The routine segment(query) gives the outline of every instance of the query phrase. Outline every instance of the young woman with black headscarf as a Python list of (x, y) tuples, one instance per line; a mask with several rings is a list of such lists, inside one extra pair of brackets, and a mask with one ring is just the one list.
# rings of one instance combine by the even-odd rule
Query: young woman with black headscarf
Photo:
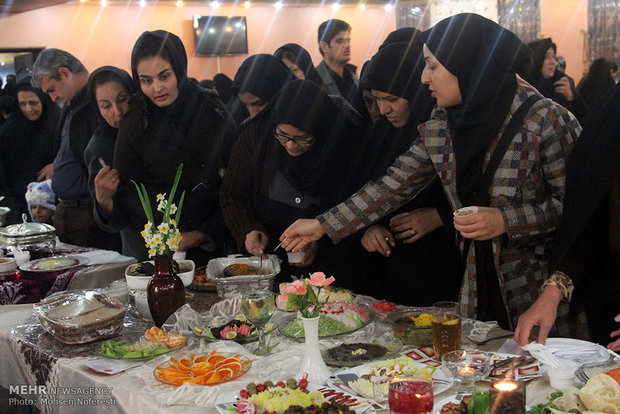
[[(197, 265), (204, 264), (211, 258), (225, 254), (227, 234), (219, 208), (218, 197), (221, 180), (220, 172), (227, 163), (229, 151), (236, 137), (236, 129), (225, 107), (215, 92), (201, 89), (187, 79), (187, 58), (183, 44), (177, 36), (164, 30), (143, 33), (133, 47), (131, 65), (134, 84), (140, 93), (130, 103), (130, 110), (121, 121), (114, 156), (114, 168), (118, 170), (120, 182), (116, 195), (119, 207), (131, 217), (130, 226), (136, 234), (143, 230), (146, 219), (135, 189), (130, 180), (144, 184), (150, 195), (170, 192), (178, 165), (184, 163), (184, 168), (179, 185), (178, 194), (186, 191), (182, 218), (179, 224), (182, 238), (178, 251), (188, 251), (188, 258), (196, 260)], [(147, 250), (143, 250), (141, 258), (145, 257)]]
[[(385, 216), (382, 220), (366, 229), (361, 239), (361, 243), (367, 251), (379, 253), (373, 257), (380, 267), (367, 287), (377, 297), (408, 305), (427, 306), (440, 300), (456, 300), (460, 284), (460, 255), (454, 236), (454, 229), (452, 225), (452, 210), (443, 191), (440, 180), (434, 179), (420, 195), (407, 204)], [(416, 126), (429, 119), (434, 102), (428, 90), (420, 81), (424, 65), (421, 35), (416, 41), (409, 43), (391, 43), (384, 45), (370, 61), (360, 82), (360, 87), (370, 91), (377, 101), (382, 117), (388, 120), (390, 127), (378, 130), (371, 140), (373, 156), (363, 162), (368, 173), (366, 181), (381, 177), (398, 156), (405, 153), (419, 134)], [(416, 229), (415, 235), (408, 232), (412, 228)], [(413, 282), (417, 289), (408, 289)]]
[[(247, 124), (234, 148), (221, 190), (221, 204), (226, 223), (236, 240), (239, 248), (254, 255), (271, 252), (278, 243), (276, 238), (291, 222), (300, 217), (311, 217), (346, 196), (348, 178), (353, 170), (350, 153), (355, 150), (360, 126), (359, 115), (340, 97), (330, 97), (312, 81), (296, 79), (286, 84), (278, 95), (274, 103), (269, 105)], [(307, 273), (308, 265), (329, 273), (329, 267), (319, 257), (314, 261), (318, 248), (314, 243), (306, 252), (300, 266), (299, 272)], [(288, 270), (285, 266), (279, 278), (288, 279)], [(278, 250), (287, 264), (283, 250)]]
[(136, 92), (131, 76), (124, 70), (111, 66), (104, 66), (95, 70), (90, 76), (87, 85), (87, 92), (99, 111), (98, 127), (95, 131), (84, 152), (84, 157), (89, 173), (89, 185), (91, 196), (94, 200), (93, 213), (93, 219), (101, 228), (111, 233), (121, 233), (121, 245), (117, 247), (125, 255), (135, 257), (139, 255), (143, 244), (141, 237), (129, 228), (129, 216), (115, 208), (114, 197), (119, 184), (118, 172), (110, 167), (113, 162), (115, 144), (121, 119), (129, 110), (130, 96)]
[[(376, 220), (414, 197), (435, 177), (439, 177), (453, 209), (474, 205), (479, 211), (467, 217), (454, 217), (454, 224), (459, 236), (466, 263), (460, 298), (462, 309), (467, 316), (487, 320), (497, 320), (504, 328), (512, 328), (520, 315), (533, 303), (547, 274), (546, 249), (561, 218), (566, 160), (581, 129), (575, 118), (562, 107), (542, 97), (515, 74), (528, 57), (528, 49), (515, 35), (493, 22), (476, 14), (459, 14), (441, 21), (428, 32), (424, 47), (425, 67), (422, 78), (438, 102), (430, 120), (419, 127), (420, 137), (388, 170), (386, 175), (369, 183), (346, 201), (314, 219), (295, 223), (281, 235), (286, 250), (297, 250), (309, 241), (328, 233), (333, 240), (337, 240)], [(558, 332), (564, 335), (574, 334), (567, 325), (567, 308), (562, 308)], [(497, 162), (496, 167), (484, 174), (488, 166)], [(498, 149), (499, 142), (508, 147)], [(472, 246), (465, 252), (465, 244)], [(526, 101), (533, 106), (522, 106)]]
[(558, 68), (557, 56), (557, 47), (550, 37), (532, 42), (527, 44), (532, 50), (531, 66), (519, 72), (524, 79), (533, 86), (544, 96), (553, 100), (566, 108), (574, 114), (581, 123), (586, 119), (589, 108), (585, 104), (581, 96), (576, 90), (574, 80)]
[[(618, 64), (605, 58), (598, 58), (592, 62), (588, 73), (580, 81), (576, 89), (578, 94), (580, 95), (588, 109), (593, 108), (597, 100), (614, 88), (615, 84), (614, 76), (618, 69)], [(590, 114), (588, 110), (588, 119)]]
[(324, 88), (324, 84), (322, 79), (316, 70), (310, 55), (306, 49), (295, 43), (288, 43), (277, 49), (274, 53), (274, 57), (281, 59), (295, 77), (299, 79), (306, 79), (312, 81), (322, 88)]
[(53, 139), (59, 116), (59, 109), (40, 88), (34, 88), (30, 83), (30, 77), (21, 81), (16, 88), (16, 97), (12, 115), (1, 129), (0, 134), (0, 164), (5, 188), (1, 191), (8, 198), (2, 204), (10, 204), (11, 212), (7, 218), (6, 225), (21, 222), (22, 214), (28, 214), (27, 204), (24, 195), (27, 186), (30, 182), (39, 181), (51, 178), (51, 169), (54, 158)]

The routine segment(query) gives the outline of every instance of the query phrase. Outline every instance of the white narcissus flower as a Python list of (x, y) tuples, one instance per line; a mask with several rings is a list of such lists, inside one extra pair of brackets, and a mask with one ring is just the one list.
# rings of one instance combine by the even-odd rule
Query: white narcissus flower
[(173, 238), (172, 238), (167, 241), (167, 243), (168, 247), (172, 250), (176, 250), (178, 248), (178, 244), (176, 240)]
[(158, 201), (165, 200), (166, 193), (159, 193), (156, 197), (156, 198)]
[(166, 200), (163, 200), (159, 202), (157, 209), (158, 211), (163, 212), (165, 209), (167, 204)]
[(169, 227), (168, 223), (166, 223), (162, 222), (157, 228), (160, 232), (164, 234), (168, 233), (169, 229)]
[(148, 231), (152, 229), (153, 225), (153, 223), (149, 221), (145, 224), (144, 229)]
[(171, 214), (175, 214), (177, 210), (177, 207), (174, 203), (170, 205), (170, 212)]

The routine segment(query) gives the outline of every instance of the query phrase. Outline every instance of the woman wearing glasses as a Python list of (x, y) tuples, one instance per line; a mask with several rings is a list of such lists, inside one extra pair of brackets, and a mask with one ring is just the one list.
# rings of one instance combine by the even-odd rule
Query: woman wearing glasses
[[(356, 158), (350, 155), (355, 146), (360, 120), (359, 116), (352, 108), (339, 98), (331, 98), (313, 82), (299, 79), (287, 83), (280, 92), (274, 104), (270, 105), (248, 123), (234, 147), (222, 186), (221, 203), (224, 218), (240, 249), (254, 255), (272, 252), (278, 242), (277, 238), (285, 228), (298, 218), (313, 217), (335, 201), (342, 200), (347, 193), (349, 176), (353, 170), (350, 160)], [(298, 266), (305, 267), (313, 263), (318, 269), (321, 265), (315, 259), (318, 249), (317, 243), (311, 243)], [(284, 269), (280, 276), (285, 277), (287, 273)]]

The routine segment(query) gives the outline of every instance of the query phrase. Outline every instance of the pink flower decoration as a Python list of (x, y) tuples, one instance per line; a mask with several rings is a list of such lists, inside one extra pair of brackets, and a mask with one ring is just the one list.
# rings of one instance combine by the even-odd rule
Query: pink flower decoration
[(227, 326), (225, 328), (220, 331), (220, 335), (223, 339), (227, 339), (227, 337), (226, 337), (229, 332), (234, 331), (236, 332), (237, 331), (233, 328), (235, 327)]
[(311, 273), (309, 283), (314, 286), (319, 287), (324, 287), (328, 286), (335, 281), (335, 278), (332, 276), (326, 279), (325, 274), (322, 272), (316, 272), (312, 274)]
[(284, 303), (286, 303), (288, 300), (288, 295), (285, 293), (283, 293), (278, 296), (278, 300), (279, 300)]
[(306, 294), (307, 290), (302, 280), (298, 280), (288, 285), (284, 288), (284, 293), (292, 293), (298, 295), (302, 295)]
[(251, 328), (246, 324), (242, 324), (238, 329), (238, 333), (243, 336), (249, 336), (251, 332)]

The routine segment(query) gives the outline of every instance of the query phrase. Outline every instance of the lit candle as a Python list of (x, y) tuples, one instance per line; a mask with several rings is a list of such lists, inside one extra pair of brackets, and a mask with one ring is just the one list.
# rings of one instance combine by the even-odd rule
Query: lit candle
[(460, 369), (459, 372), (461, 375), (465, 376), (473, 374), (475, 372), (474, 368), (471, 367), (467, 365), (466, 365)]
[(525, 388), (524, 384), (512, 380), (505, 379), (494, 382), (489, 390), (490, 405), (489, 410), (489, 414), (500, 414), (504, 413), (519, 414), (525, 414), (525, 403), (526, 399)]

